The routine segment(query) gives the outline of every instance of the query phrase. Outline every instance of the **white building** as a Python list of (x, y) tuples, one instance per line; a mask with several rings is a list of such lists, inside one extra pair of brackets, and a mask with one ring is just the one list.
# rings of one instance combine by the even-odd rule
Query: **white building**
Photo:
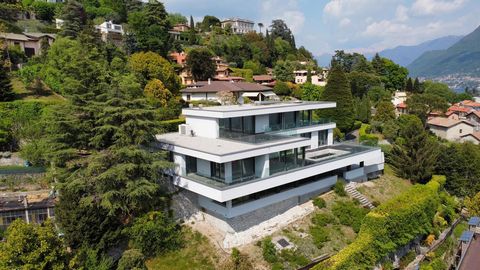
[[(328, 73), (328, 70), (324, 71), (322, 69), (322, 73), (321, 75), (317, 75), (316, 71), (312, 70), (311, 72), (310, 70), (311, 76), (311, 83), (315, 85), (324, 86), (326, 85), (326, 77)], [(295, 79), (295, 83), (298, 84), (303, 84), (307, 82), (308, 76), (308, 71), (306, 70), (296, 70), (295, 72), (294, 70)]]
[(221, 27), (224, 29), (228, 27), (231, 27), (232, 33), (237, 34), (244, 34), (255, 31), (254, 30), (254, 25), (256, 24), (252, 21), (244, 19), (236, 18), (231, 18), (221, 22)]
[(460, 141), (465, 135), (472, 134), (474, 130), (475, 125), (469, 121), (456, 119), (439, 117), (431, 118), (427, 123), (431, 131), (440, 138), (445, 139), (451, 141)]
[(392, 102), (395, 107), (398, 105), (399, 105), (406, 102), (407, 98), (407, 93), (403, 91), (395, 91), (395, 92), (392, 98)]
[(174, 184), (184, 189), (206, 213), (234, 224), (238, 221), (242, 223), (261, 214), (265, 215), (265, 207), (279, 211), (285, 211), (319, 194), (327, 191), (337, 182), (338, 176), (350, 181), (363, 181), (378, 174), (384, 167), (384, 157), (381, 149), (351, 144), (333, 144), (333, 129), (337, 126), (333, 122), (315, 117), (315, 110), (333, 108), (337, 105), (333, 102), (258, 102), (253, 104), (209, 107), (184, 109), (183, 114), (186, 118), (186, 124), (179, 126), (179, 132), (157, 135), (158, 147), (170, 151), (172, 160), (176, 165), (172, 176)]
[(107, 21), (99, 25), (96, 25), (95, 28), (101, 35), (101, 39), (105, 42), (110, 41), (118, 45), (121, 45), (123, 38), (124, 33), (123, 26), (119, 24), (115, 24), (111, 21)]

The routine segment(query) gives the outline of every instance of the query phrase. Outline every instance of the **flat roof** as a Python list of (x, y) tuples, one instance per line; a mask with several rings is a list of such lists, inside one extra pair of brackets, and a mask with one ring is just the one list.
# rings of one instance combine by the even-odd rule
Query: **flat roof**
[(480, 217), (471, 217), (468, 222), (468, 225), (477, 226), (479, 226), (480, 224)]
[(480, 253), (480, 238), (479, 236), (473, 237), (473, 232), (470, 232), (468, 235), (472, 241), (462, 261), (458, 269), (461, 270), (478, 270), (478, 266), (480, 265), (480, 256), (477, 255)]
[(162, 144), (166, 144), (204, 153), (219, 156), (223, 156), (265, 148), (268, 148), (279, 145), (286, 145), (292, 143), (303, 142), (310, 143), (310, 138), (287, 136), (280, 136), (258, 143), (250, 143), (237, 140), (220, 138), (216, 139), (196, 136), (182, 135), (177, 132), (175, 133), (169, 133), (156, 135), (156, 139)]
[(317, 102), (300, 101), (298, 102), (277, 102), (257, 104), (230, 105), (226, 106), (217, 106), (198, 108), (200, 107), (192, 108), (187, 108), (182, 110), (182, 114), (186, 116), (197, 116), (213, 118), (225, 118), (257, 115), (278, 113), (283, 112), (290, 112), (304, 110), (311, 110), (331, 108), (336, 108), (336, 102), (321, 101)]

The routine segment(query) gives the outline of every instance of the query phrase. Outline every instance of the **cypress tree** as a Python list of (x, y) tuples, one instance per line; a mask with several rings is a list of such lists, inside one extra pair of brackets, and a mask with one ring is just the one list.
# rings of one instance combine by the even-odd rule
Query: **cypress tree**
[(406, 83), (406, 89), (405, 89), (406, 91), (411, 93), (411, 91), (412, 93), (414, 88), (413, 86), (413, 82), (411, 77), (409, 77)]
[(0, 66), (0, 101), (8, 101), (13, 99), (14, 95), (10, 79), (9, 78), (7, 72), (4, 68)]
[(64, 21), (63, 27), (60, 33), (62, 36), (76, 38), (79, 34), (85, 27), (87, 23), (87, 15), (85, 10), (81, 3), (71, 0), (64, 5), (61, 17)]
[(349, 82), (345, 74), (339, 65), (334, 65), (329, 75), (329, 79), (322, 97), (323, 101), (331, 101), (336, 102), (336, 108), (323, 110), (320, 113), (322, 117), (328, 118), (334, 120), (341, 131), (346, 132), (350, 131), (354, 123), (354, 118), (353, 97), (350, 88)]
[(419, 81), (418, 77), (417, 77), (414, 82), (413, 85), (413, 91), (411, 92), (418, 93), (422, 93), (423, 91), (421, 83)]

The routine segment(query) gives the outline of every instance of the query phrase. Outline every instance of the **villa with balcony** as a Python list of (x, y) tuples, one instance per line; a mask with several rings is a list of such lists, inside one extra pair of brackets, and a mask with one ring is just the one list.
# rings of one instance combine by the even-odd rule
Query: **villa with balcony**
[(318, 117), (318, 110), (336, 107), (335, 102), (276, 102), (260, 101), (252, 104), (191, 108), (184, 109), (183, 114), (186, 118), (186, 124), (179, 126), (179, 132), (157, 135), (157, 147), (171, 152), (171, 159), (175, 164), (175, 169), (170, 172), (174, 184), (186, 190), (195, 197), (199, 208), (215, 217), (227, 220), (238, 218), (244, 219), (256, 211), (265, 211), (265, 207), (274, 207), (275, 211), (289, 208), (305, 202), (317, 195), (330, 190), (340, 177), (350, 181), (363, 181), (376, 176), (383, 171), (384, 157), (381, 149), (353, 144), (333, 144), (333, 130), (336, 126), (335, 122)]

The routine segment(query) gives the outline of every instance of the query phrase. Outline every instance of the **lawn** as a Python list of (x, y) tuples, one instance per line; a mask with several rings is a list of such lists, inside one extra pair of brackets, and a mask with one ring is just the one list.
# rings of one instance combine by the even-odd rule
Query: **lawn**
[(208, 239), (199, 232), (193, 231), (189, 228), (184, 228), (185, 238), (184, 247), (179, 250), (170, 252), (154, 258), (147, 261), (147, 268), (153, 270), (182, 270), (186, 269), (209, 270), (214, 270), (217, 263), (218, 265), (219, 258), (218, 251)]
[(386, 201), (408, 189), (412, 185), (410, 181), (395, 176), (390, 166), (385, 164), (384, 174), (377, 179), (362, 184), (356, 189), (361, 193), (367, 197), (370, 201), (375, 202), (382, 203)]
[(11, 77), (12, 86), (13, 90), (16, 95), (18, 99), (26, 101), (37, 101), (52, 104), (60, 103), (66, 101), (66, 99), (60, 95), (54, 92), (49, 89), (45, 90), (45, 92), (39, 95), (36, 94), (26, 87), (24, 83), (17, 77)]

